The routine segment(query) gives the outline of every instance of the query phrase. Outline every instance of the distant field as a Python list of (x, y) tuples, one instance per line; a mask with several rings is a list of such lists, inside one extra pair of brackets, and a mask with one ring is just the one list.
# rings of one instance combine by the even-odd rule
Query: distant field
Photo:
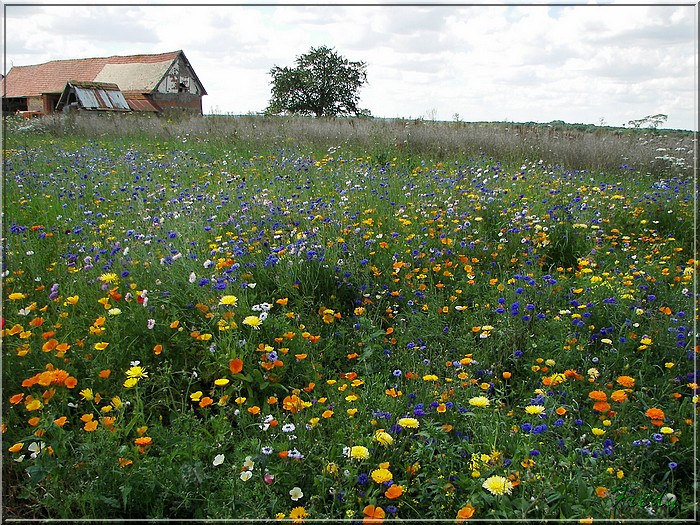
[(7, 120), (3, 159), (2, 396), (3, 510), (4, 518), (129, 518), (380, 521), (434, 519), (462, 522), (471, 519), (692, 519), (695, 515), (697, 380), (694, 140), (691, 132), (529, 124), (236, 117), (170, 119), (74, 115), (30, 121)]

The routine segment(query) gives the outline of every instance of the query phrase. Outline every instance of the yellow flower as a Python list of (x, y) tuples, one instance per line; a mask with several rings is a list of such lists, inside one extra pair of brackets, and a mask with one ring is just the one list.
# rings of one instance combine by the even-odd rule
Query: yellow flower
[(140, 366), (133, 366), (125, 372), (128, 378), (132, 378), (139, 379), (148, 377), (148, 375), (144, 368)]
[(495, 475), (488, 478), (483, 482), (482, 486), (490, 492), (491, 494), (496, 495), (511, 494), (513, 487), (512, 483), (507, 478), (500, 476)]
[(78, 393), (86, 400), (89, 401), (93, 400), (94, 397), (92, 389), (88, 388), (82, 390)]
[(372, 471), (371, 476), (374, 481), (379, 484), (389, 481), (393, 480), (393, 475), (388, 469), (380, 468), (381, 469), (376, 469)]
[(663, 434), (673, 434), (674, 430), (673, 428), (666, 426), (664, 426), (660, 428), (659, 432)]
[(393, 442), (393, 437), (388, 433), (384, 431), (377, 431), (373, 439), (383, 446), (390, 446)]
[(294, 507), (290, 512), (289, 517), (292, 521), (292, 523), (301, 523), (303, 518), (308, 517), (309, 513), (305, 509), (304, 507)]
[(243, 321), (242, 321), (244, 325), (248, 325), (254, 329), (258, 330), (262, 322), (258, 316), (251, 315), (246, 317), (245, 317)]
[(219, 304), (221, 305), (232, 306), (236, 306), (238, 300), (236, 296), (232, 295), (225, 295), (220, 299)]
[(26, 407), (27, 411), (34, 411), (43, 408), (43, 405), (41, 401), (37, 399), (33, 399), (33, 400), (26, 404)]
[(109, 344), (108, 342), (97, 342), (99, 343), (95, 343), (94, 348), (97, 350), (102, 350), (106, 349)]
[(469, 398), (469, 403), (471, 406), (480, 407), (486, 407), (490, 405), (490, 401), (487, 397), (483, 396), (477, 396), (470, 399)]
[(225, 386), (229, 383), (229, 379), (225, 378), (219, 378), (221, 379), (216, 379), (214, 382), (216, 386)]
[(541, 414), (545, 411), (545, 407), (541, 405), (529, 405), (525, 407), (525, 411), (529, 414), (532, 415), (537, 415)]
[(350, 457), (356, 459), (365, 459), (369, 458), (369, 451), (367, 447), (361, 446), (353, 446), (350, 451)]
[(139, 380), (136, 378), (129, 378), (124, 381), (123, 386), (127, 388), (131, 388), (135, 386), (138, 382)]
[(99, 278), (100, 282), (112, 284), (118, 282), (118, 278), (116, 274), (114, 273), (103, 273)]
[(404, 417), (406, 418), (399, 418), (398, 423), (401, 427), (406, 428), (419, 428), (419, 422), (417, 419), (409, 417)]
[(599, 437), (605, 435), (606, 431), (600, 428), (596, 427), (594, 427), (593, 429), (592, 427), (592, 432), (595, 436)]
[(20, 292), (16, 292), (9, 294), (8, 298), (14, 301), (24, 299), (28, 296), (27, 295)]

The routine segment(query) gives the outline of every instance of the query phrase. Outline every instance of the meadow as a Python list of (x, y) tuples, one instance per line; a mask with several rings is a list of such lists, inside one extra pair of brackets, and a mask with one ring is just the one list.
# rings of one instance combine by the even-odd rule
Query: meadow
[(2, 360), (3, 519), (176, 519), (383, 522), (433, 519), (461, 523), (471, 520), (690, 520), (697, 516), (697, 333), (696, 188), (692, 170), (696, 145), (691, 133), (638, 130), (593, 130), (517, 125), (236, 117), (178, 120), (63, 116), (30, 123), (7, 120), (3, 156)]

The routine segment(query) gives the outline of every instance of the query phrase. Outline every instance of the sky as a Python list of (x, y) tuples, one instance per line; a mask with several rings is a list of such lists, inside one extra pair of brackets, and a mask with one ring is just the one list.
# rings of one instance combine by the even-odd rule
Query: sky
[(4, 1), (4, 69), (61, 59), (156, 53), (183, 50), (208, 94), (203, 99), (204, 114), (246, 114), (263, 112), (271, 99), (270, 68), (295, 65), (296, 58), (315, 47), (328, 46), (347, 59), (367, 63), (367, 83), (360, 89), (360, 106), (376, 117), (440, 120), (534, 122), (561, 122), (621, 126), (650, 115), (668, 115), (664, 128), (698, 130), (698, 3), (665, 1), (585, 2), (571, 1), (528, 3), (522, 1), (496, 2), (396, 4), (373, 2), (326, 2), (317, 5), (274, 2), (233, 5), (208, 1), (206, 5), (161, 0), (143, 3), (80, 3), (71, 0), (71, 5), (41, 2)]

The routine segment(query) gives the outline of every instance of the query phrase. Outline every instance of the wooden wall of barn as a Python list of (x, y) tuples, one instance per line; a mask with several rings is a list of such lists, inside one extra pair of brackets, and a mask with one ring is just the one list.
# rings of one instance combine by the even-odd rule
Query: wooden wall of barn
[(203, 113), (202, 104), (202, 97), (199, 95), (195, 95), (187, 93), (162, 93), (154, 92), (150, 94), (150, 98), (165, 111), (172, 110), (180, 110), (201, 115)]

